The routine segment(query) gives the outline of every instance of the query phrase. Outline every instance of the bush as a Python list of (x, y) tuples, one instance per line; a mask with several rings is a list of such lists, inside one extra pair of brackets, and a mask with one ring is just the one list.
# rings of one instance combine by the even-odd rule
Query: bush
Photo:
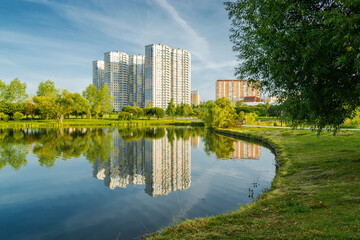
[(0, 113), (0, 120), (2, 120), (6, 122), (8, 122), (9, 118), (9, 116), (3, 113)]
[(257, 114), (253, 113), (246, 113), (244, 119), (245, 117), (245, 123), (247, 124), (251, 124), (249, 125), (254, 124), (256, 123), (256, 120)]
[(128, 105), (122, 108), (123, 113), (124, 112), (128, 112), (130, 114), (131, 118), (136, 119), (138, 118), (138, 111), (136, 107), (133, 107)]
[(119, 112), (118, 115), (118, 119), (120, 120), (124, 120), (128, 121), (126, 120), (131, 120), (131, 114), (128, 112)]
[(15, 121), (20, 121), (23, 117), (24, 115), (23, 114), (19, 112), (15, 112), (13, 117)]
[(153, 110), (155, 115), (158, 119), (160, 118), (164, 118), (165, 116), (165, 112), (162, 108), (156, 107), (154, 107)]

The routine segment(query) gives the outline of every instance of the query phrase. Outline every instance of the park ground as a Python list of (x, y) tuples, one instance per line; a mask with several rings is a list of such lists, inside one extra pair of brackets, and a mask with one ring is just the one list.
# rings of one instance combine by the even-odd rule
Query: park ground
[(122, 126), (120, 127), (129, 126), (134, 127), (168, 125), (179, 125), (200, 126), (204, 126), (201, 120), (193, 119), (161, 119), (151, 118), (149, 121), (147, 118), (134, 120), (130, 121), (123, 121), (119, 120), (115, 118), (95, 119), (86, 119), (74, 118), (66, 119), (61, 123), (54, 119), (52, 120), (32, 120), (10, 121), (8, 122), (0, 121), (0, 129), (19, 128), (44, 128), (51, 127), (49, 128), (57, 127), (61, 128), (76, 127), (113, 127)]
[(280, 166), (274, 179), (270, 190), (260, 196), (258, 200), (249, 205), (245, 205), (233, 212), (218, 216), (188, 220), (173, 226), (167, 227), (149, 237), (149, 239), (360, 239), (360, 132), (350, 131), (340, 131), (334, 136), (332, 132), (322, 132), (319, 137), (315, 131), (307, 130), (248, 128), (218, 129), (218, 131), (236, 138), (243, 138), (261, 141), (275, 149)]

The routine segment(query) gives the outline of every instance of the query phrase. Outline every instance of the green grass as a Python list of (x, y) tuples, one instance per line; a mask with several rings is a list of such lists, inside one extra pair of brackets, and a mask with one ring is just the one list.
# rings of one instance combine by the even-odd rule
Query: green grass
[(232, 134), (240, 135), (250, 139), (255, 139), (269, 143), (277, 152), (277, 160), (281, 165), (275, 177), (270, 190), (262, 195), (257, 201), (249, 205), (242, 206), (239, 210), (223, 215), (186, 221), (176, 226), (168, 227), (148, 238), (151, 239), (360, 239), (360, 132), (339, 132), (336, 136), (324, 131), (319, 138), (316, 133), (308, 130), (268, 129), (243, 128), (232, 130), (220, 130)]
[(5, 122), (0, 120), (0, 129), (9, 128), (33, 128), (56, 127), (96, 127), (119, 126), (143, 126), (166, 125), (184, 125), (199, 126), (203, 126), (203, 122), (198, 120), (174, 119), (157, 119), (153, 118), (149, 120), (147, 119), (143, 119), (128, 121), (120, 121), (116, 119), (80, 119), (71, 118), (69, 119), (65, 119), (62, 124), (55, 120), (24, 120), (17, 122), (13, 121)]

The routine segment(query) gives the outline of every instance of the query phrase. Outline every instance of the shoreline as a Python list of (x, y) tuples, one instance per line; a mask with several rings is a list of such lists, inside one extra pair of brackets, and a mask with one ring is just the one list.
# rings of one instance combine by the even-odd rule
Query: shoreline
[(356, 239), (360, 238), (360, 198), (357, 193), (360, 189), (358, 174), (360, 167), (360, 133), (347, 131), (337, 133), (337, 137), (325, 132), (319, 137), (313, 132), (309, 130), (239, 128), (237, 129), (215, 129), (217, 133), (224, 134), (237, 139), (245, 139), (258, 141), (273, 149), (276, 156), (276, 160), (281, 166), (277, 170), (269, 191), (264, 193), (253, 203), (241, 206), (238, 210), (216, 216), (187, 220), (175, 226), (166, 227), (158, 232), (148, 235), (148, 239)]
[(17, 122), (0, 122), (0, 129), (7, 129), (30, 128), (58, 128), (81, 127), (132, 127), (155, 126), (167, 125), (180, 126), (204, 126), (203, 122), (198, 120), (184, 119), (141, 119), (128, 121), (124, 121), (113, 119), (67, 119), (62, 123), (60, 123), (55, 120), (42, 120), (34, 121), (28, 120)]

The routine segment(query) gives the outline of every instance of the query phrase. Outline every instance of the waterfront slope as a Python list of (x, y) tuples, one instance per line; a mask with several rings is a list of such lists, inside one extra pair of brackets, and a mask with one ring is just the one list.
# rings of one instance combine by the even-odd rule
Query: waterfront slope
[(242, 206), (239, 210), (223, 215), (186, 221), (174, 226), (165, 228), (148, 239), (360, 239), (360, 133), (350, 131), (340, 132), (335, 136), (330, 132), (324, 132), (318, 137), (316, 132), (309, 130), (271, 129), (242, 128), (229, 130), (218, 130), (237, 137), (243, 137), (261, 141), (276, 149), (278, 163), (281, 165), (274, 180), (270, 191), (261, 195), (259, 200), (249, 205)]

